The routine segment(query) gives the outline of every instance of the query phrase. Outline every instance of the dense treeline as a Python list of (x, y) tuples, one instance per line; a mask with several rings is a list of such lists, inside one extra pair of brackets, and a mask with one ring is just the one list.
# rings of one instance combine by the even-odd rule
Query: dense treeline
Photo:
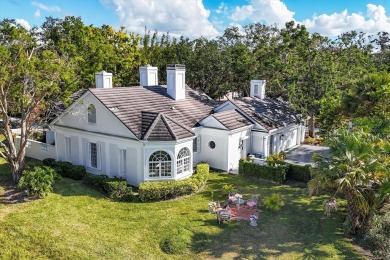
[[(351, 86), (363, 79), (366, 74), (376, 72), (390, 72), (390, 40), (388, 32), (380, 32), (374, 36), (368, 36), (363, 33), (349, 32), (332, 39), (316, 34), (310, 34), (305, 27), (290, 22), (280, 29), (274, 25), (252, 24), (245, 26), (241, 32), (237, 27), (227, 28), (222, 36), (215, 39), (200, 38), (191, 40), (183, 36), (179, 38), (171, 37), (169, 33), (150, 32), (146, 30), (143, 36), (128, 32), (122, 26), (118, 31), (107, 25), (99, 27), (85, 25), (80, 18), (72, 17), (57, 19), (48, 17), (43, 25), (39, 34), (42, 41), (57, 50), (59, 54), (70, 58), (77, 63), (76, 88), (86, 88), (94, 85), (94, 73), (103, 69), (113, 73), (115, 86), (125, 86), (138, 85), (139, 79), (138, 70), (139, 66), (149, 64), (159, 67), (159, 79), (162, 84), (166, 81), (166, 65), (172, 63), (181, 63), (187, 66), (187, 84), (206, 93), (213, 98), (221, 97), (230, 91), (235, 91), (242, 95), (248, 95), (250, 79), (267, 79), (267, 96), (280, 97), (290, 102), (298, 111), (312, 119), (318, 117), (327, 125), (324, 129), (330, 129), (333, 125), (338, 123), (333, 116), (333, 109), (340, 102), (342, 93)], [(310, 135), (313, 135), (314, 122), (311, 121)]]

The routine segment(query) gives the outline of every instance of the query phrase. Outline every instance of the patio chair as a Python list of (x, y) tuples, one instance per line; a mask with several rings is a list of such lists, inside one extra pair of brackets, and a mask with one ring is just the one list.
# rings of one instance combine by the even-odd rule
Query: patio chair
[(222, 223), (220, 222), (226, 221), (230, 221), (231, 217), (231, 213), (230, 210), (226, 209), (222, 209), (222, 210), (217, 211), (217, 219), (220, 225)]
[(258, 200), (258, 196), (256, 195), (252, 195), (252, 198), (251, 199), (247, 201), (246, 205), (250, 208), (253, 209), (257, 208)]

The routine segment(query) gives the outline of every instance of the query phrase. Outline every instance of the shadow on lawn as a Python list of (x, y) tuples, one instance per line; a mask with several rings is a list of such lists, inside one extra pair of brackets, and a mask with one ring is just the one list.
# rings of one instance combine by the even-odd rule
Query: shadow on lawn
[(340, 211), (328, 218), (323, 215), (323, 204), (327, 196), (314, 197), (310, 199), (304, 196), (305, 189), (285, 185), (265, 184), (255, 180), (251, 180), (238, 176), (226, 175), (226, 178), (215, 180), (211, 179), (208, 184), (208, 190), (201, 195), (210, 199), (210, 190), (214, 191), (214, 199), (227, 197), (222, 188), (224, 184), (233, 184), (238, 187), (241, 194), (260, 194), (260, 202), (267, 196), (275, 192), (281, 192), (285, 204), (281, 211), (276, 213), (270, 212), (260, 205), (261, 211), (257, 227), (252, 227), (247, 220), (225, 222), (219, 225), (216, 218), (205, 220), (203, 225), (220, 228), (219, 232), (212, 234), (199, 232), (194, 234), (192, 241), (192, 250), (196, 253), (205, 253), (214, 258), (228, 258), (232, 259), (251, 258), (272, 258), (280, 256), (287, 258), (298, 258), (309, 259), (343, 257), (350, 259), (364, 258), (355, 251), (341, 229), (345, 216), (343, 209), (344, 205), (340, 204)]

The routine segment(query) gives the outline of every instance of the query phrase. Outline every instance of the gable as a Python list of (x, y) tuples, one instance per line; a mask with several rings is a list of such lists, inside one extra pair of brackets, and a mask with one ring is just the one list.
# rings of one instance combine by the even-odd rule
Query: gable
[[(114, 115), (112, 110), (115, 110), (115, 107), (109, 108), (105, 107), (97, 98), (88, 91), (80, 98), (76, 101), (50, 124), (56, 127), (56, 125), (78, 129), (93, 132), (126, 137), (133, 139), (137, 139), (137, 137)], [(96, 123), (88, 123), (88, 106), (92, 104), (96, 109)]]
[(215, 118), (211, 115), (203, 119), (199, 122), (199, 124), (205, 127), (211, 128), (215, 128), (220, 129), (227, 130), (229, 129), (225, 126)]

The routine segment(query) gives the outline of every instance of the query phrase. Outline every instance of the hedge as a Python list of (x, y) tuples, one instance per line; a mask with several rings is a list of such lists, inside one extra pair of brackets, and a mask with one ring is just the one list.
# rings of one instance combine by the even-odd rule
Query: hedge
[(244, 160), (245, 159), (240, 159), (239, 164), (239, 174), (242, 174), (248, 176), (254, 177), (279, 183), (282, 183), (286, 178), (286, 173), (288, 169), (288, 165), (284, 164), (275, 164), (274, 166), (268, 165), (262, 165), (256, 164), (252, 162)]
[(43, 160), (43, 164), (46, 166), (49, 166), (54, 168), (58, 174), (59, 174), (63, 177), (70, 178), (76, 180), (82, 180), (86, 174), (86, 170), (84, 166), (80, 165), (73, 165), (72, 163), (64, 161), (55, 161), (54, 159), (48, 158)]
[(307, 183), (308, 182), (312, 179), (312, 169), (311, 165), (303, 165), (305, 166), (297, 165), (289, 164), (289, 165), (286, 177), (288, 179), (290, 179)]
[(205, 163), (199, 163), (196, 168), (196, 173), (191, 177), (187, 179), (176, 181), (164, 181), (144, 182), (140, 184), (139, 189), (139, 196), (141, 201), (164, 200), (174, 198), (180, 196), (191, 194), (196, 192), (204, 186), (208, 179), (209, 171), (209, 165)]
[(118, 177), (110, 178), (109, 176), (105, 175), (86, 174), (83, 180), (84, 184), (93, 188), (108, 196), (109, 198), (114, 199), (125, 200), (129, 201), (133, 200), (132, 192), (132, 188), (127, 185), (127, 181), (123, 178), (116, 178)]

